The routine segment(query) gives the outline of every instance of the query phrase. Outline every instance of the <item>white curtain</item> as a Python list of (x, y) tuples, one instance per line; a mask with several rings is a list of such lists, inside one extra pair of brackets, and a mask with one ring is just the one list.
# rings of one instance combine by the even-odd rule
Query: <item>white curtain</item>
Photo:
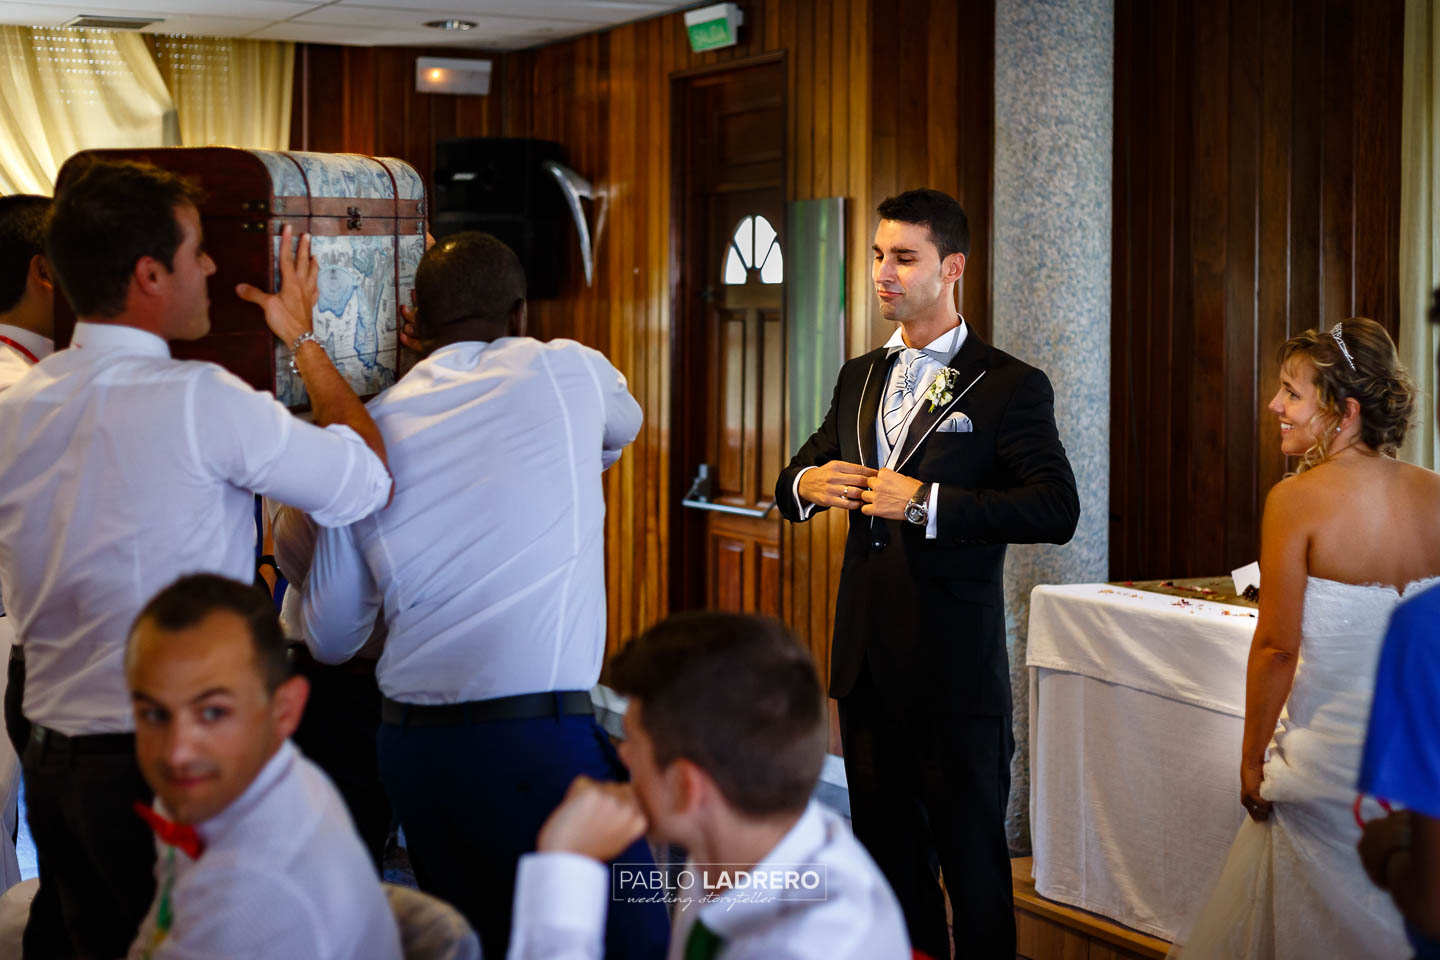
[(174, 105), (142, 37), (136, 33), (0, 26), (0, 193), (52, 193), (57, 172), (66, 158), (81, 149), (175, 145), (179, 142)]
[(1436, 0), (1407, 0), (1405, 13), (1402, 120), (1402, 183), (1400, 213), (1400, 351), (1405, 362), (1421, 389), (1416, 424), (1401, 454), (1405, 460), (1432, 469), (1440, 469), (1440, 435), (1437, 431), (1437, 348), (1440, 344), (1440, 331), (1427, 320), (1433, 292), (1440, 283), (1440, 126), (1435, 115), (1440, 106), (1440, 19), (1436, 15)]
[(293, 43), (170, 35), (150, 35), (147, 40), (177, 109), (181, 143), (187, 146), (229, 146), (275, 150), (289, 149), (293, 82), (294, 48)]

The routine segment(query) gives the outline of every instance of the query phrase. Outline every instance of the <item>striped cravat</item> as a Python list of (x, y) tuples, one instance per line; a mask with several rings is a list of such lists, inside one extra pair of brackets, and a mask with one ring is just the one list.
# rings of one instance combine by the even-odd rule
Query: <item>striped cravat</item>
[(919, 361), (924, 354), (920, 349), (905, 348), (896, 363), (902, 372), (899, 377), (892, 377), (893, 388), (886, 397), (882, 417), (882, 422), (888, 447), (893, 450), (897, 444), (902, 427), (913, 404)]

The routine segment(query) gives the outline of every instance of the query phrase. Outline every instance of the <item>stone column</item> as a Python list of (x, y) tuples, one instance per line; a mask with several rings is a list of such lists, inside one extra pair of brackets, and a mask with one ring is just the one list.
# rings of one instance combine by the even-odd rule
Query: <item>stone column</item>
[(1006, 567), (1006, 592), (1016, 743), (1007, 827), (1013, 848), (1030, 849), (1028, 678), (1024, 667), (1030, 591), (1036, 584), (1104, 581), (1108, 573), (1114, 0), (996, 0), (993, 282), (993, 337), (996, 346), (1045, 371), (1054, 385), (1056, 419), (1080, 488), (1081, 516), (1075, 537), (1068, 545), (1011, 546)]

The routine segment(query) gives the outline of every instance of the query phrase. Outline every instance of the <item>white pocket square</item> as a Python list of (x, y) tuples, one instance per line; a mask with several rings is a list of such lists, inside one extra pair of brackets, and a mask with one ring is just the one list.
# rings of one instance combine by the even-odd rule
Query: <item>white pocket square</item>
[(951, 413), (936, 426), (936, 432), (973, 432), (973, 423), (964, 412), (955, 411)]

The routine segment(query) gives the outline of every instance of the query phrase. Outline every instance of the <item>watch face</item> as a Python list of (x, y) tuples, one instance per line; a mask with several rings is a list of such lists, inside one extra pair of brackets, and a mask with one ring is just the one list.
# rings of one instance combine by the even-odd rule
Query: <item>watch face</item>
[(905, 516), (908, 521), (918, 524), (926, 522), (928, 512), (924, 506), (914, 503), (908, 503), (905, 509)]

